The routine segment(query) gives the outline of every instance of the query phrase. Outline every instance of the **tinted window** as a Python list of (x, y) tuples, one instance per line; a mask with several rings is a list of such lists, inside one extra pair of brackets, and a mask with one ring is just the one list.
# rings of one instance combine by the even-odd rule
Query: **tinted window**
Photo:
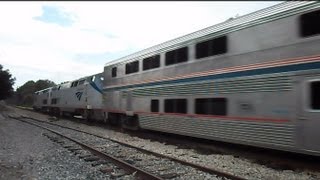
[(74, 83), (73, 81), (71, 87), (76, 87), (78, 85), (78, 81), (75, 81)]
[(91, 82), (94, 82), (95, 80), (95, 76), (92, 76), (91, 78)]
[(216, 115), (226, 115), (227, 113), (227, 102), (226, 98), (200, 98), (195, 100), (195, 113), (197, 114)]
[(159, 112), (159, 100), (151, 100), (151, 112)]
[(188, 47), (185, 47), (171, 51), (167, 52), (165, 55), (165, 64), (168, 65), (179, 63), (183, 62), (188, 61)]
[(117, 75), (117, 67), (113, 67), (112, 70), (112, 77), (116, 77)]
[(166, 99), (165, 102), (165, 108), (164, 108), (166, 113), (187, 113), (187, 100), (185, 99)]
[(320, 81), (315, 81), (317, 82), (312, 82), (311, 85), (310, 92), (311, 90), (310, 95), (311, 109), (320, 109)]
[(227, 37), (225, 36), (221, 36), (223, 37), (216, 38), (206, 41), (196, 44), (196, 57), (197, 59), (206, 57), (215, 55), (222, 54), (227, 52)]
[(156, 55), (148, 58), (143, 59), (143, 70), (146, 70), (160, 67), (160, 55)]
[(53, 98), (51, 101), (51, 104), (57, 104), (58, 99), (57, 98)]
[(126, 66), (126, 74), (134, 73), (139, 71), (139, 61), (133, 61), (135, 62), (127, 63)]
[(80, 85), (84, 84), (85, 80), (80, 80), (78, 84), (79, 85)]
[(320, 22), (319, 24), (320, 18), (320, 10), (319, 10), (312, 12), (301, 15), (300, 20), (300, 34), (302, 37), (306, 37), (314, 35), (319, 35), (320, 33)]

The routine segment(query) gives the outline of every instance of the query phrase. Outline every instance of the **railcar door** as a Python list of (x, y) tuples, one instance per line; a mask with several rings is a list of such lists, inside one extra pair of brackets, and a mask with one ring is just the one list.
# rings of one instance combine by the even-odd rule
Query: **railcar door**
[(127, 96), (126, 107), (126, 111), (132, 111), (132, 95), (131, 91), (127, 91)]
[(320, 139), (319, 141), (320, 135), (320, 75), (316, 76), (311, 76), (303, 78), (300, 85), (301, 90), (300, 111), (298, 118), (299, 124), (301, 124), (302, 130), (301, 138), (303, 146), (306, 150), (312, 151), (316, 151), (320, 153)]

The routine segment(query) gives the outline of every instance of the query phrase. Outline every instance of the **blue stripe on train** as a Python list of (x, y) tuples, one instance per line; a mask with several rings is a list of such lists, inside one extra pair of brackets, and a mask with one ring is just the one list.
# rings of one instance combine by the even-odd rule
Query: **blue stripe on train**
[(99, 88), (98, 87), (94, 82), (90, 82), (90, 85), (96, 90), (100, 93), (102, 94), (104, 92)]
[(180, 83), (198, 81), (208, 80), (219, 79), (230, 78), (248, 76), (267, 74), (286, 72), (297, 71), (305, 70), (318, 69), (320, 68), (320, 62), (313, 62), (311, 63), (299, 64), (284, 66), (278, 67), (274, 67), (258, 69), (243, 71), (239, 72), (235, 72), (220, 74), (197, 77), (194, 77), (182, 79), (172, 80), (168, 80), (157, 82), (145, 83), (141, 84), (131, 85), (124, 86), (112, 88), (106, 88), (105, 91), (119, 90), (121, 89), (132, 88), (143, 87), (159, 85), (165, 85), (169, 84)]

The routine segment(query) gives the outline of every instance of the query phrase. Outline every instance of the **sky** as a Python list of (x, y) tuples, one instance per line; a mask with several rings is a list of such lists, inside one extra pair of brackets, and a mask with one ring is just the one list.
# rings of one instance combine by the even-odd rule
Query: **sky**
[(106, 63), (158, 44), (222, 22), (232, 17), (241, 16), (282, 2), (280, 1), (234, 1), (184, 1), (149, 1), (113, 1), (65, 1), (48, 2), (44, 1), (25, 2), (21, 1), (6, 2), (0, 1), (0, 64), (12, 74), (16, 79), (14, 86), (15, 89), (30, 80), (36, 81), (40, 79), (47, 79), (59, 83), (102, 72)]

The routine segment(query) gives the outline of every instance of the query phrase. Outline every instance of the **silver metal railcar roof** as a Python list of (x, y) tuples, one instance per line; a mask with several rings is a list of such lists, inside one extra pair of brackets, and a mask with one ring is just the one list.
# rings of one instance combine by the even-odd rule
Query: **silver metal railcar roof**
[[(151, 47), (124, 57), (106, 63), (105, 66), (113, 65), (119, 63), (125, 63), (136, 60), (140, 58), (144, 58), (169, 49), (171, 47), (186, 43), (191, 40), (209, 35), (215, 34), (218, 36), (242, 29), (259, 24), (268, 22), (279, 18), (284, 17), (320, 7), (320, 3), (317, 1), (293, 1), (289, 2), (285, 2), (251, 13), (231, 20), (229, 20), (223, 22), (206, 28), (177, 38)], [(269, 17), (271, 16), (277, 16), (275, 17)]]

